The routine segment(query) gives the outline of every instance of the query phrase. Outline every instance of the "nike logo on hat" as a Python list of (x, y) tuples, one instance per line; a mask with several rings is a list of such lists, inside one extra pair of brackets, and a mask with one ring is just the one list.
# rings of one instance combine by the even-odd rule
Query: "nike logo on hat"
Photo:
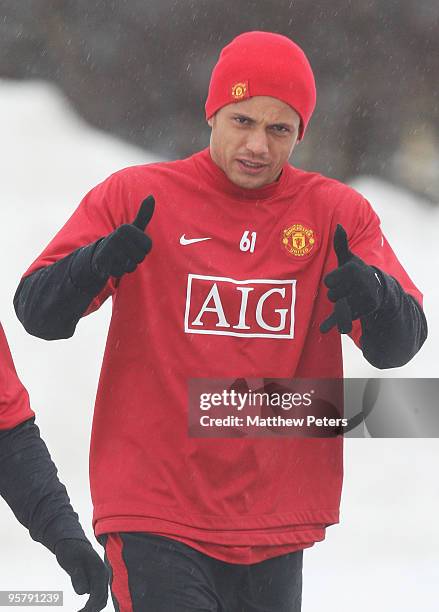
[(203, 241), (209, 240), (211, 239), (210, 237), (196, 238), (187, 239), (184, 234), (180, 237), (180, 244), (184, 246)]

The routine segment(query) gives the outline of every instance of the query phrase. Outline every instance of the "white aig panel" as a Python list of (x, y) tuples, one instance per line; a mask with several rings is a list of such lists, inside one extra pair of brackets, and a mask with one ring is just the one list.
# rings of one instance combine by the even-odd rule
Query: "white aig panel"
[(189, 333), (225, 335), (242, 337), (294, 339), (294, 311), (296, 291), (296, 280), (260, 279), (237, 280), (230, 278), (188, 274), (185, 313), (185, 332)]

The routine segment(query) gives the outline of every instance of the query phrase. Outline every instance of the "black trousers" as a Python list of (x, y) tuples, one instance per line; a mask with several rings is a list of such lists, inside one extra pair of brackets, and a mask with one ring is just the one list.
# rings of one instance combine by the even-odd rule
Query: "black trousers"
[(300, 612), (301, 607), (303, 551), (294, 552), (249, 565), (242, 565), (227, 563), (208, 556), (180, 542), (165, 537), (142, 533), (119, 533), (99, 537), (100, 542), (105, 546), (105, 559), (111, 575), (111, 591), (116, 612)]

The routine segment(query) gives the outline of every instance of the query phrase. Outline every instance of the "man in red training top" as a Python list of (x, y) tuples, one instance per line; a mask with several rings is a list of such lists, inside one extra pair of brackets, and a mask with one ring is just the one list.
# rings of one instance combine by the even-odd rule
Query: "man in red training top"
[(206, 117), (212, 129), (210, 147), (185, 160), (132, 167), (117, 172), (87, 194), (76, 211), (25, 274), (15, 296), (16, 313), (29, 333), (48, 339), (71, 337), (80, 318), (99, 307), (111, 294), (113, 311), (95, 407), (90, 461), (95, 533), (103, 543), (112, 573), (112, 593), (118, 611), (299, 611), (301, 606), (303, 549), (325, 538), (325, 527), (338, 521), (342, 478), (342, 438), (193, 438), (188, 435), (187, 386), (190, 378), (338, 378), (343, 375), (340, 332), (349, 332), (369, 362), (380, 368), (402, 366), (418, 351), (428, 334), (419, 294), (381, 232), (379, 219), (367, 201), (352, 188), (323, 176), (293, 168), (288, 161), (296, 143), (303, 138), (316, 102), (313, 72), (301, 48), (284, 36), (263, 32), (243, 33), (224, 48), (213, 71), (206, 106)]
[[(3, 328), (0, 323), (0, 494), (10, 506), (16, 517), (29, 531), (32, 538), (47, 547), (55, 555), (60, 566), (70, 575), (74, 589), (78, 594), (91, 593), (90, 598), (82, 611), (87, 612), (98, 612), (106, 607), (108, 588), (107, 570), (85, 535), (71, 504), (66, 490), (57, 477), (57, 470), (35, 423), (35, 415), (30, 407), (28, 394), (17, 375)], [(0, 556), (6, 558), (6, 551), (1, 551)]]

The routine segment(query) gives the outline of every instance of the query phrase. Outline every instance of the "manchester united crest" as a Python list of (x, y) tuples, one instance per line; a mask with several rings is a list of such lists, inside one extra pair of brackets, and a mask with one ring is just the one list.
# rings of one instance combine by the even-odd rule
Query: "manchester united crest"
[(307, 227), (300, 223), (297, 223), (283, 230), (282, 235), (282, 243), (287, 252), (296, 257), (303, 257), (309, 255), (315, 246), (316, 240), (315, 233), (311, 228)]
[(247, 83), (245, 82), (237, 82), (239, 83), (235, 83), (232, 87), (232, 97), (236, 100), (240, 100), (242, 99), (246, 96), (247, 92)]

